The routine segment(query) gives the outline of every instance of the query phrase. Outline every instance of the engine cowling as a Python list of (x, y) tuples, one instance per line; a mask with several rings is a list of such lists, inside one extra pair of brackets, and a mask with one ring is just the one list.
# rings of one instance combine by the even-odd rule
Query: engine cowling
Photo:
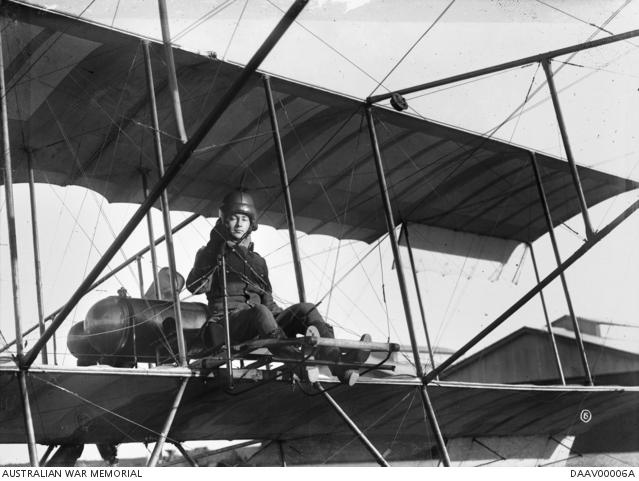
[[(146, 362), (171, 362), (178, 351), (177, 345), (173, 303), (170, 301), (111, 296), (99, 301), (90, 308), (84, 321), (76, 324), (70, 330), (67, 341), (70, 352), (77, 358), (79, 365), (88, 365), (98, 363), (120, 366), (131, 365), (137, 361)], [(188, 358), (196, 358), (205, 355), (206, 348), (201, 337), (202, 328), (207, 320), (207, 306), (201, 303), (183, 302), (181, 305), (182, 323)]]

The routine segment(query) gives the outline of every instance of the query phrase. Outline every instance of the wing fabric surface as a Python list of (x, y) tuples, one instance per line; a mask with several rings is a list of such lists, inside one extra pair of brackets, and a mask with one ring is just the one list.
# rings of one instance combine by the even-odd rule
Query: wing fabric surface
[[(5, 54), (12, 151), (16, 182), (27, 182), (26, 158), (32, 156), (37, 182), (84, 186), (100, 193), (112, 202), (141, 202), (141, 171), (147, 171), (151, 179), (157, 179), (148, 109), (141, 38), (33, 7), (7, 1), (2, 25), (6, 30)], [(515, 241), (533, 241), (547, 231), (527, 150), (446, 126), (381, 108), (373, 108), (396, 219)], [(386, 231), (362, 102), (284, 79), (272, 78), (298, 230), (372, 242)], [(242, 185), (254, 193), (258, 205), (265, 206), (259, 222), (279, 228), (286, 225), (270, 122), (261, 75), (255, 75), (207, 137), (168, 191), (172, 209), (196, 212), (208, 217), (217, 215), (217, 201), (230, 189)], [(240, 71), (241, 67), (175, 48), (174, 52), (187, 134), (195, 128)], [(543, 179), (555, 223), (561, 223), (580, 211), (566, 162), (548, 156), (538, 155)], [(177, 149), (161, 44), (150, 43), (165, 161), (169, 163)], [(580, 173), (589, 206), (638, 186), (633, 182), (582, 167)]]
[[(180, 377), (142, 372), (101, 372), (97, 369), (73, 370), (57, 368), (30, 373), (28, 378), (37, 443), (43, 444), (139, 442), (155, 438), (161, 429), (180, 382)], [(443, 432), (447, 438), (485, 436), (570, 435), (592, 437), (600, 430), (624, 429), (622, 422), (634, 413), (639, 394), (636, 388), (508, 386), (440, 382), (428, 387)], [(311, 396), (300, 389), (292, 390), (289, 383), (279, 382), (257, 385), (252, 382), (239, 383), (236, 390), (242, 395), (229, 395), (220, 382), (213, 379), (191, 378), (169, 435), (170, 440), (258, 439), (296, 441), (326, 439), (323, 454), (327, 457), (351, 442), (359, 451), (362, 460), (369, 461), (370, 457), (357, 442), (352, 443), (353, 434), (321, 396)], [(389, 383), (360, 383), (351, 388), (338, 387), (330, 393), (382, 452), (395, 447), (392, 457), (401, 452), (397, 446), (409, 446), (423, 458), (435, 445), (434, 437), (426, 427), (420, 403), (415, 398), (417, 385), (408, 381)], [(0, 443), (26, 442), (18, 382), (15, 375), (15, 367), (0, 369), (3, 405), (0, 414)], [(579, 421), (579, 412), (585, 404), (592, 413), (592, 421), (586, 424)], [(307, 452), (301, 462), (318, 463), (317, 453)], [(624, 442), (631, 445), (636, 436), (629, 435)]]

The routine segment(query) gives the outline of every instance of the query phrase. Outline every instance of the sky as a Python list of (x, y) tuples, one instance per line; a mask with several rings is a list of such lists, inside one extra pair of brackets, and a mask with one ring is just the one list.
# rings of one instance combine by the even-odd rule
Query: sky
[[(639, 5), (622, 1), (528, 1), (313, 0), (262, 66), (262, 70), (358, 98), (429, 81), (636, 28)], [(580, 164), (639, 181), (637, 165), (639, 110), (639, 39), (563, 57), (552, 65), (576, 162)], [(308, 299), (323, 299), (320, 310), (335, 326), (338, 337), (355, 338), (369, 331), (375, 340), (409, 342), (390, 249), (386, 242), (376, 249), (367, 244), (299, 234)], [(542, 69), (533, 65), (454, 86), (407, 96), (411, 113), (478, 133), (489, 133), (513, 112), (518, 114), (494, 133), (495, 137), (565, 158)], [(529, 252), (519, 247), (504, 268), (465, 258), (443, 258), (431, 253), (419, 254), (420, 282), (427, 309), (429, 329), (434, 344), (451, 349), (460, 347), (535, 283)], [(133, 205), (113, 204), (83, 188), (37, 185), (45, 312), (50, 313), (66, 300), (135, 210)], [(279, 0), (221, 1), (167, 0), (173, 41), (189, 51), (212, 52), (229, 61), (245, 64), (290, 2)], [(638, 284), (636, 244), (639, 222), (633, 217), (566, 274), (578, 315), (638, 327), (636, 288)], [(125, 2), (62, 0), (46, 6), (117, 28), (156, 38), (161, 36), (155, 0), (134, 0)], [(296, 301), (287, 233), (263, 226), (253, 235), (258, 251), (268, 259), (276, 299), (285, 306)], [(23, 326), (31, 326), (37, 320), (28, 193), (25, 185), (15, 186), (18, 228)], [(7, 340), (14, 337), (4, 195), (0, 207), (0, 331)], [(196, 249), (205, 243), (215, 218), (201, 219), (175, 237), (178, 270), (187, 275)], [(92, 304), (123, 286), (134, 296), (139, 290), (135, 264), (83, 300), (69, 318), (77, 323)], [(540, 305), (535, 299), (485, 341), (484, 346), (523, 325), (544, 326)], [(563, 259), (584, 243), (583, 222), (577, 217), (556, 229)], [(599, 229), (638, 196), (631, 193), (592, 208), (593, 224)], [(145, 245), (147, 232), (142, 224), (110, 265), (115, 266)], [(566, 313), (565, 301), (558, 281), (546, 290), (552, 320)], [(542, 275), (555, 267), (549, 241), (545, 236), (534, 244)], [(606, 327), (612, 344), (636, 341), (636, 328)], [(59, 363), (75, 363), (65, 350), (65, 324), (58, 335)], [(163, 230), (160, 214), (152, 211), (156, 236)], [(142, 261), (147, 285), (151, 274), (148, 256)], [(189, 213), (173, 212), (172, 223), (182, 221)], [(216, 8), (220, 12), (201, 23), (193, 23)], [(160, 265), (166, 265), (166, 250), (159, 248)], [(413, 312), (418, 322), (415, 294), (411, 293)], [(368, 252), (361, 266), (342, 278)], [(185, 300), (205, 302), (203, 298), (193, 298), (184, 293)]]

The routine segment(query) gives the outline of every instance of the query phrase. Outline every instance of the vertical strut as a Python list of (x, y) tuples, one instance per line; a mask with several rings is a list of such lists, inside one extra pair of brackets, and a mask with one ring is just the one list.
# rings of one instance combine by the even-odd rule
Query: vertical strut
[(222, 252), (219, 259), (219, 264), (221, 271), (223, 294), (224, 330), (225, 328), (226, 358), (228, 385), (229, 389), (233, 389), (232, 353), (231, 349), (230, 328), (228, 302), (227, 278), (226, 257), (226, 243), (222, 243)]
[(572, 152), (563, 117), (554, 81), (553, 75), (550, 68), (550, 59), (547, 58), (541, 61), (544, 70), (551, 95), (551, 97), (557, 120), (570, 170), (576, 190), (580, 207), (584, 222), (587, 238), (590, 239), (594, 233), (589, 216), (588, 209), (575, 161)]
[(338, 404), (323, 387), (320, 382), (315, 382), (314, 385), (342, 418), (347, 424), (377, 461), (380, 466), (387, 467), (391, 467), (366, 436), (355, 424), (350, 418), (342, 409)]
[(273, 133), (274, 142), (277, 154), (280, 179), (285, 201), (285, 207), (289, 234), (299, 298), (299, 302), (305, 302), (306, 298), (299, 251), (296, 234), (295, 222), (285, 161), (280, 132), (273, 97), (269, 76), (265, 75), (263, 78)]
[(147, 467), (155, 467), (159, 459), (162, 449), (172, 425), (178, 408), (180, 404), (189, 379), (188, 378), (184, 378), (181, 383), (172, 405), (171, 409), (168, 415), (159, 438), (158, 439), (148, 462), (147, 463)]
[[(164, 189), (160, 197), (169, 266), (169, 276), (173, 301), (176, 326), (176, 333), (178, 346), (180, 365), (185, 366), (187, 362), (186, 359), (186, 348), (182, 323), (182, 319), (179, 294), (177, 283), (177, 274), (173, 241), (171, 230), (170, 216), (170, 212), (167, 193)], [(143, 43), (144, 51), (147, 85), (152, 122), (157, 169), (160, 177), (164, 176), (164, 165), (157, 110), (153, 80), (149, 46), (149, 42), (145, 40)], [(160, 3), (164, 3), (164, 0), (160, 0)]]
[(420, 312), (424, 330), (431, 363), (432, 369), (435, 368), (434, 354), (430, 339), (429, 332), (427, 327), (425, 311), (421, 294), (420, 286), (417, 275), (412, 248), (409, 239), (408, 226), (408, 222), (402, 222), (402, 230), (406, 242), (406, 246), (408, 251), (410, 264), (417, 295)]
[[(146, 215), (147, 223), (147, 229), (149, 240), (149, 248), (151, 259), (153, 279), (154, 291), (157, 300), (161, 299), (160, 286), (158, 276), (158, 269), (157, 256), (154, 239), (155, 236), (152, 221), (151, 211), (149, 210)], [(144, 195), (145, 199), (147, 197), (149, 192), (146, 171), (140, 170)], [(145, 293), (144, 289), (142, 289), (142, 297), (144, 297)]]
[[(380, 191), (382, 199), (386, 222), (396, 267), (397, 276), (402, 298), (406, 320), (411, 342), (417, 376), (423, 381), (424, 377), (423, 369), (420, 359), (410, 308), (405, 280), (397, 240), (394, 233), (395, 227), (380, 151), (371, 106), (366, 106), (366, 115)], [(450, 459), (432, 404), (428, 395), (425, 383), (420, 390), (424, 410), (436, 438), (444, 466), (450, 466)]]
[[(557, 369), (562, 385), (566, 385), (565, 379), (556, 342), (550, 321), (545, 300), (545, 297), (542, 290), (539, 292), (547, 328), (551, 345), (554, 355)], [(541, 281), (535, 256), (533, 247), (531, 243), (527, 243), (530, 250), (537, 284)]]
[(112, 259), (160, 195), (180, 172), (187, 162), (192, 154), (230, 105), (233, 100), (254, 74), (256, 70), (304, 8), (309, 0), (296, 0), (272, 31), (215, 105), (202, 121), (187, 143), (181, 146), (164, 174), (153, 187), (147, 198), (134, 213), (118, 235), (104, 253), (49, 326), (42, 337), (36, 341), (30, 351), (25, 355), (24, 364), (28, 366), (34, 361), (43, 345), (64, 321), (102, 271)]
[(35, 467), (39, 466), (39, 462), (37, 454), (34, 427), (30, 404), (28, 387), (27, 384), (26, 379), (28, 371), (24, 368), (20, 367), (18, 374), (19, 385), (23, 403), (24, 413), (24, 420), (25, 430), (27, 434), (29, 455), (31, 466)]
[(165, 0), (158, 0), (158, 4), (160, 17), (162, 34), (169, 80), (169, 86), (177, 132), (181, 142), (186, 144), (187, 137), (184, 125), (178, 88), (176, 71), (171, 43), (167, 9)]
[(145, 294), (144, 283), (141, 257), (139, 255), (137, 258), (136, 256), (136, 261), (138, 272), (138, 277), (140, 292), (140, 298), (144, 298)]
[[(531, 151), (530, 156), (536, 180), (539, 195), (547, 225), (548, 231), (557, 265), (561, 266), (562, 262), (558, 247), (558, 244), (554, 232), (554, 226), (550, 210), (545, 193), (539, 168), (535, 152)], [(567, 305), (572, 322), (576, 340), (584, 372), (589, 385), (593, 385), (593, 382), (580, 330), (573, 306), (564, 272), (560, 271), (560, 277), (566, 300)]]
[(23, 351), (24, 347), (21, 324), (20, 297), (18, 261), (17, 236), (16, 230), (11, 156), (5, 78), (4, 71), (3, 42), (4, 32), (0, 32), (0, 106), (4, 183), (7, 221), (9, 241), (13, 300), (17, 356), (19, 369), (18, 374), (20, 390), (24, 412), (24, 422), (28, 440), (28, 447), (31, 466), (38, 466), (38, 460), (35, 442), (35, 437), (31, 413), (28, 389), (26, 382), (26, 369), (23, 358)]
[[(41, 266), (40, 258), (39, 235), (37, 217), (34, 174), (32, 162), (32, 153), (30, 149), (27, 152), (27, 161), (29, 180), (29, 192), (31, 212), (32, 233), (32, 237), (34, 257), (34, 264), (36, 287), (36, 295), (38, 314), (38, 319), (40, 335), (44, 334), (45, 328), (44, 313), (42, 287)], [(44, 344), (42, 352), (42, 360), (43, 364), (48, 364), (48, 357), (47, 346)]]

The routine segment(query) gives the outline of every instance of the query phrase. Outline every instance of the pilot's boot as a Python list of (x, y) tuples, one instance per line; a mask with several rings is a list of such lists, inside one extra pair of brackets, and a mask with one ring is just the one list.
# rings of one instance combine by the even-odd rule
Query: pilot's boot
[(207, 321), (202, 328), (200, 332), (200, 337), (207, 353), (209, 355), (218, 351), (226, 342), (225, 330), (223, 325), (221, 323), (213, 321)]
[[(268, 348), (270, 352), (274, 355), (278, 357), (289, 359), (299, 359), (301, 354), (300, 350), (298, 350), (295, 346), (291, 345), (281, 345), (279, 346), (269, 346)], [(276, 328), (267, 335), (267, 338), (274, 339), (280, 339), (284, 340), (289, 339), (281, 328)]]

